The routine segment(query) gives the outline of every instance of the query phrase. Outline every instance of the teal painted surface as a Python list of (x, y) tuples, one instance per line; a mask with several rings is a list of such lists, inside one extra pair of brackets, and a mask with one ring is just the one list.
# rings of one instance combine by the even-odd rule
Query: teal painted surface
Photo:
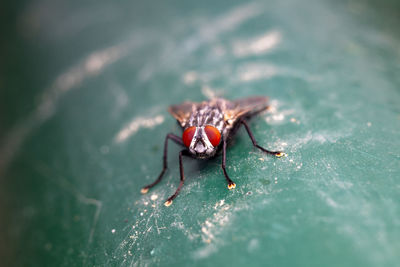
[[(0, 253), (3, 266), (142, 266), (146, 265), (185, 266), (256, 266), (398, 266), (400, 246), (400, 34), (399, 5), (394, 0), (379, 4), (372, 1), (292, 1), (229, 1), (189, 3), (185, 1), (157, 2), (127, 2), (29, 1), (2, 9), (2, 38), (0, 82), (0, 213)], [(162, 145), (167, 132), (180, 133), (180, 129), (166, 110), (167, 106), (186, 100), (201, 101), (214, 94), (233, 99), (253, 95), (269, 95), (272, 109), (251, 121), (250, 125), (258, 142), (271, 149), (283, 149), (289, 157), (274, 159), (254, 150), (244, 130), (240, 130), (227, 155), (228, 172), (237, 185), (234, 191), (228, 191), (220, 166), (221, 157), (208, 161), (185, 160), (186, 184), (172, 206), (165, 208), (163, 203), (179, 184), (177, 147), (170, 144), (169, 169), (162, 183), (143, 197), (139, 189), (155, 179), (161, 170)]]

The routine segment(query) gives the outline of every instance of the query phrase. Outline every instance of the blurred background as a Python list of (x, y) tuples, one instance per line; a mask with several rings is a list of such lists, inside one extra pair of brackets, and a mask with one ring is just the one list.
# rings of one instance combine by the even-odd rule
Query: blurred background
[[(37, 0), (2, 2), (0, 8), (0, 266), (13, 266), (257, 266), (399, 266), (400, 255), (400, 2), (363, 0), (213, 1), (91, 1)], [(228, 191), (220, 166), (221, 157), (206, 161), (184, 160), (186, 183), (171, 207), (166, 208), (163, 203), (175, 190), (179, 182), (177, 147), (171, 143), (169, 151), (169, 169), (163, 181), (146, 195), (140, 195), (140, 188), (154, 180), (161, 170), (162, 147), (166, 133), (181, 134), (181, 130), (166, 110), (168, 106), (187, 100), (200, 101), (217, 96), (233, 99), (254, 95), (270, 96), (271, 109), (249, 122), (258, 143), (270, 149), (283, 149), (289, 156), (281, 159), (271, 158), (254, 149), (245, 131), (241, 129), (228, 150), (227, 163), (228, 172), (237, 185), (236, 190)]]

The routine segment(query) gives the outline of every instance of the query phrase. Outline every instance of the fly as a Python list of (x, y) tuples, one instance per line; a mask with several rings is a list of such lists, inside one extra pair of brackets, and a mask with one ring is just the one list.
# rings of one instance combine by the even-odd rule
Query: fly
[(226, 148), (229, 141), (240, 127), (244, 126), (254, 146), (265, 153), (278, 157), (283, 157), (285, 153), (278, 151), (270, 151), (258, 145), (246, 121), (255, 115), (268, 108), (268, 97), (252, 97), (233, 101), (220, 98), (216, 98), (208, 101), (198, 102), (185, 102), (181, 104), (169, 106), (168, 112), (178, 121), (183, 130), (182, 138), (172, 133), (167, 134), (164, 144), (163, 164), (163, 168), (157, 179), (152, 183), (142, 188), (140, 193), (144, 194), (162, 180), (164, 174), (168, 167), (167, 163), (168, 139), (185, 148), (179, 152), (180, 183), (174, 194), (168, 198), (164, 204), (166, 206), (170, 206), (179, 193), (184, 183), (185, 178), (182, 161), (182, 157), (186, 156), (199, 159), (207, 159), (215, 156), (218, 151), (222, 150), (222, 162), (221, 166), (228, 185), (228, 189), (233, 189), (237, 186), (230, 178), (226, 171)]

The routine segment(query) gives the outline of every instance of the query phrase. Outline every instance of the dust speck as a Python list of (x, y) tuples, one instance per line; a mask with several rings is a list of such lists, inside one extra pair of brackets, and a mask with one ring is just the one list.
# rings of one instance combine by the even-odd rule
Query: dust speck
[(258, 240), (254, 238), (255, 239), (251, 239), (248, 245), (248, 251), (251, 252), (257, 249), (257, 247), (258, 249), (260, 245), (259, 242), (260, 244), (259, 240)]
[(183, 80), (186, 85), (190, 85), (194, 83), (197, 79), (198, 81), (198, 74), (194, 71), (190, 71), (186, 73), (185, 73), (183, 77)]

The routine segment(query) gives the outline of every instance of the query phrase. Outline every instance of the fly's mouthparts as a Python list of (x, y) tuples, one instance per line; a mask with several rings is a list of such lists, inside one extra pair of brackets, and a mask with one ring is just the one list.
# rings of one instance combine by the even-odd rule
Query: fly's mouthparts
[(207, 149), (207, 148), (204, 141), (200, 138), (195, 142), (194, 149), (197, 153), (203, 154), (201, 153), (204, 153)]

